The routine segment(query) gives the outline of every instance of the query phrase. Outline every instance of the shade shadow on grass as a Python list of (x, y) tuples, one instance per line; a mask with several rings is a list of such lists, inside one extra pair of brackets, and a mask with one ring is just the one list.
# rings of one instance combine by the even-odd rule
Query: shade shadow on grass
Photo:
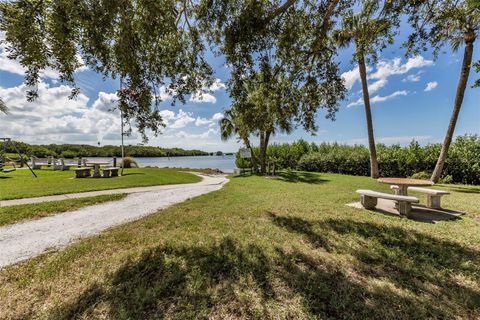
[(473, 186), (469, 188), (467, 187), (451, 185), (438, 185), (442, 190), (446, 190), (455, 192), (464, 193), (469, 193), (480, 194), (480, 187), (473, 187)]
[[(278, 318), (280, 314), (286, 318), (299, 319), (310, 318), (375, 319), (448, 318), (456, 316), (474, 318), (479, 315), (480, 295), (479, 290), (456, 281), (460, 276), (478, 281), (480, 272), (479, 253), (467, 247), (396, 227), (379, 226), (373, 223), (361, 223), (351, 220), (306, 221), (300, 218), (269, 214), (273, 224), (290, 232), (305, 235), (306, 240), (314, 245), (314, 250), (288, 249), (274, 246), (274, 254), (268, 254), (257, 244), (243, 244), (231, 238), (224, 238), (215, 244), (187, 246), (159, 246), (144, 252), (139, 259), (127, 261), (101, 284), (94, 284), (75, 299), (57, 308), (51, 315), (51, 319), (66, 319), (93, 318), (101, 310), (103, 317), (118, 319), (150, 319), (154, 318), (191, 319), (227, 318), (258, 319)], [(350, 256), (354, 259), (347, 268), (330, 257), (338, 255)], [(363, 243), (360, 247), (351, 245), (351, 241), (343, 242), (337, 238), (351, 236)], [(331, 255), (317, 255), (324, 247)], [(278, 313), (271, 308), (282, 308), (282, 313)]]
[(286, 171), (282, 171), (277, 173), (279, 180), (288, 182), (293, 183), (298, 183), (319, 184), (328, 182), (330, 181), (326, 179), (322, 179), (319, 174), (312, 173), (308, 172), (302, 172)]
[(139, 172), (131, 172), (129, 173), (123, 173), (122, 176), (137, 175), (145, 175), (145, 173)]
[[(480, 252), (453, 242), (437, 239), (415, 231), (389, 226), (345, 220), (306, 221), (296, 217), (281, 217), (273, 215), (272, 222), (276, 225), (289, 231), (304, 235), (307, 240), (315, 246), (320, 244), (328, 251), (333, 251), (337, 254), (346, 254), (355, 258), (354, 269), (360, 278), (379, 280), (390, 285), (377, 286), (373, 284), (364, 283), (363, 294), (355, 298), (358, 293), (354, 283), (350, 292), (345, 292), (344, 296), (349, 302), (352, 309), (356, 309), (357, 298), (369, 301), (369, 306), (375, 306), (374, 310), (368, 310), (367, 314), (360, 308), (348, 318), (453, 318), (460, 314), (464, 317), (474, 318), (479, 316), (480, 302)], [(318, 315), (317, 308), (334, 302), (321, 297), (315, 292), (320, 288), (326, 291), (324, 276), (317, 270), (321, 267), (305, 254), (297, 252), (289, 254), (299, 267), (304, 274), (300, 276), (293, 266), (286, 266), (285, 276), (306, 299), (313, 313)], [(339, 275), (340, 287), (344, 287), (345, 276)], [(309, 286), (302, 285), (302, 278), (308, 279)], [(326, 315), (336, 315), (328, 307)], [(352, 236), (359, 245), (352, 245)], [(388, 303), (395, 305), (394, 311)], [(343, 317), (349, 313), (342, 313)]]
[(68, 319), (89, 318), (93, 309), (100, 303), (109, 305), (110, 318), (132, 319), (163, 318), (167, 316), (179, 319), (189, 319), (208, 318), (215, 309), (225, 308), (230, 314), (236, 314), (240, 317), (250, 317), (249, 311), (235, 305), (236, 293), (248, 281), (259, 293), (259, 299), (267, 300), (273, 293), (267, 278), (271, 264), (259, 248), (254, 245), (242, 246), (230, 238), (225, 238), (218, 244), (205, 247), (158, 247), (145, 252), (137, 261), (128, 261), (108, 279), (109, 289), (96, 284), (86, 290), (73, 302), (62, 306), (53, 312), (50, 319)]

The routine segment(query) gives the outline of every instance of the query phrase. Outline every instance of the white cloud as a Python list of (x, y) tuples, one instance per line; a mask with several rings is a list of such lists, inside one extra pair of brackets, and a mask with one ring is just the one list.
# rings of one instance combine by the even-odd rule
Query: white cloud
[(208, 125), (209, 127), (213, 127), (217, 124), (219, 120), (220, 120), (225, 116), (221, 113), (215, 113), (210, 119), (197, 117), (195, 124), (197, 126), (204, 126)]
[(195, 122), (195, 120), (192, 116), (192, 113), (183, 111), (181, 108), (175, 117), (174, 115), (174, 120), (172, 124), (170, 125), (167, 124), (167, 127), (174, 129), (178, 129), (183, 128), (191, 123)]
[(421, 78), (419, 74), (415, 74), (413, 75), (408, 75), (404, 80), (403, 78), (402, 82), (416, 82), (420, 81)]
[(213, 84), (208, 87), (205, 86), (201, 91), (195, 93), (191, 95), (190, 101), (196, 103), (210, 103), (215, 104), (217, 100), (215, 96), (210, 93), (211, 92), (215, 92), (220, 90), (224, 90), (226, 87), (224, 83), (222, 83), (220, 79), (216, 79), (213, 83)]
[(357, 67), (349, 71), (342, 73), (341, 76), (344, 79), (345, 83), (345, 87), (348, 89), (346, 90), (350, 90), (357, 81), (361, 81), (360, 80), (359, 68)]
[(368, 77), (374, 79), (386, 79), (391, 76), (395, 75), (399, 75), (407, 73), (411, 70), (425, 67), (434, 65), (432, 60), (427, 60), (421, 56), (417, 56), (413, 58), (409, 58), (405, 64), (402, 64), (400, 58), (395, 58), (391, 60), (382, 60), (377, 63), (377, 68), (375, 72)]
[(98, 95), (98, 99), (93, 103), (92, 108), (93, 108), (100, 111), (107, 112), (113, 111), (117, 106), (118, 101), (118, 97), (116, 93), (111, 93), (99, 92)]
[[(372, 73), (373, 67), (369, 66), (366, 67), (367, 71), (367, 80), (373, 80), (375, 81), (368, 86), (370, 93), (374, 93), (384, 87), (388, 84), (388, 79), (392, 76), (405, 74), (414, 69), (418, 69), (433, 65), (433, 61), (425, 59), (421, 56), (415, 56), (417, 57), (410, 58), (404, 63), (402, 63), (402, 59), (398, 57), (390, 60), (380, 60), (375, 67), (375, 71)], [(360, 82), (359, 66), (349, 71), (342, 73), (341, 77), (344, 79), (346, 88), (350, 91), (356, 82)], [(416, 75), (410, 75), (402, 81), (410, 81), (415, 82), (420, 80), (419, 73)], [(358, 101), (349, 105), (358, 105)]]
[(221, 82), (221, 80), (217, 78), (209, 88), (210, 91), (215, 91), (222, 90), (226, 89), (226, 85), (225, 84)]
[(192, 133), (188, 133), (184, 131), (182, 131), (175, 133), (175, 137), (183, 139), (205, 139), (213, 135), (218, 135), (218, 130), (211, 128), (210, 128), (205, 131), (205, 132), (197, 134)]
[[(371, 104), (377, 103), (384, 102), (392, 99), (398, 96), (404, 96), (408, 95), (408, 92), (404, 90), (400, 91), (396, 91), (393, 93), (387, 96), (381, 96), (377, 95), (370, 99)], [(359, 98), (358, 100), (347, 105), (348, 108), (355, 106), (363, 105), (363, 98)]]
[(197, 117), (196, 122), (195, 120), (195, 124), (196, 126), (200, 126), (209, 125), (211, 122), (211, 120), (209, 119)]
[(216, 103), (216, 97), (211, 94), (202, 92), (194, 94), (193, 94), (190, 99), (191, 102), (198, 103)]
[(175, 118), (175, 113), (173, 111), (169, 110), (163, 110), (159, 112), (163, 120), (167, 123)]
[(432, 91), (434, 89), (438, 86), (438, 82), (434, 81), (433, 82), (429, 82), (424, 90), (424, 91), (429, 92), (427, 91)]
[(369, 93), (374, 93), (385, 86), (388, 82), (389, 81), (385, 79), (381, 79), (379, 80), (378, 80), (368, 86)]
[(223, 113), (216, 113), (212, 116), (212, 120), (217, 121), (218, 121), (224, 118), (224, 117)]
[(384, 102), (398, 96), (404, 96), (408, 95), (408, 92), (404, 90), (400, 91), (397, 91), (387, 96), (374, 96), (371, 100), (372, 103)]
[(88, 107), (89, 98), (83, 94), (79, 94), (75, 100), (69, 99), (72, 88), (64, 85), (52, 87), (41, 81), (38, 86), (39, 97), (33, 102), (26, 101), (26, 92), (28, 88), (24, 84), (10, 88), (0, 88), (0, 95), (4, 100), (9, 108), (9, 114), (0, 117), (0, 124), (3, 134), (23, 141), (37, 143), (72, 143), (79, 142), (90, 143), (102, 140), (109, 135), (119, 135), (120, 129), (120, 118), (118, 112), (109, 112), (115, 105), (116, 95), (112, 93), (99, 92), (98, 97), (93, 103), (91, 107)]

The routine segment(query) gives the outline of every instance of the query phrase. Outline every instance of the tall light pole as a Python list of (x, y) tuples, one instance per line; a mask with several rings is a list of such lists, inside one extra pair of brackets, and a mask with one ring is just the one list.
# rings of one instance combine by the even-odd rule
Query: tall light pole
[[(123, 111), (120, 107), (121, 123), (121, 154), (122, 160), (121, 171), (121, 175), (123, 175), (124, 165), (124, 124), (123, 115)], [(123, 80), (121, 76), (120, 79), (120, 92), (123, 88)]]
[(122, 160), (121, 175), (123, 175), (124, 163), (124, 125), (123, 116), (123, 112), (124, 111), (120, 110), (121, 116), (121, 154)]

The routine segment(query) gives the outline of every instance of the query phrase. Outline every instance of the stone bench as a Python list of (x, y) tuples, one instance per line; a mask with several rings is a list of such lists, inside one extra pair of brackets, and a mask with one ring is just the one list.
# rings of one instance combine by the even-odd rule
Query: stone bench
[(83, 168), (76, 168), (75, 170), (76, 178), (83, 178), (90, 177), (91, 175), (91, 168), (87, 167)]
[[(442, 196), (450, 194), (449, 192), (445, 191), (426, 188), (416, 187), (408, 187), (408, 191), (414, 191), (426, 194), (427, 198), (427, 206), (428, 208), (439, 209), (441, 208), (441, 198)], [(391, 188), (393, 190), (397, 193), (399, 189), (399, 187), (395, 185), (392, 185)]]
[(53, 157), (43, 158), (31, 157), (31, 165), (32, 169), (41, 169), (42, 165), (43, 166), (51, 167), (54, 164), (55, 160)]
[(384, 199), (391, 200), (395, 201), (398, 205), (398, 210), (401, 215), (408, 215), (410, 212), (412, 203), (417, 203), (420, 201), (416, 197), (395, 195), (368, 190), (357, 190), (356, 192), (361, 195), (361, 204), (365, 209), (372, 210), (376, 208), (378, 198)]
[(105, 178), (114, 177), (118, 177), (118, 170), (121, 168), (115, 167), (111, 167), (109, 168), (103, 168), (101, 169), (103, 173), (103, 177)]

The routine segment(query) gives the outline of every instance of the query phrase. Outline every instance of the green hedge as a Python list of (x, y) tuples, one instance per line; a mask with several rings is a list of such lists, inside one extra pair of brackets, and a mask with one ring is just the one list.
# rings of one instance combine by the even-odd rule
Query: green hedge
[[(301, 140), (291, 144), (278, 144), (270, 146), (268, 154), (276, 160), (277, 166), (284, 169), (288, 168), (316, 172), (326, 172), (366, 176), (370, 175), (369, 153), (367, 147), (358, 145), (352, 146), (335, 143), (331, 144), (325, 143), (319, 145), (311, 144)], [(432, 172), (435, 166), (441, 148), (441, 144), (431, 144), (421, 147), (418, 142), (414, 141), (404, 148), (398, 145), (387, 146), (380, 144), (377, 147), (380, 175), (386, 177), (408, 177), (420, 172)], [(480, 184), (480, 135), (466, 135), (457, 138), (450, 148), (444, 171), (444, 178), (455, 183), (474, 184)]]

